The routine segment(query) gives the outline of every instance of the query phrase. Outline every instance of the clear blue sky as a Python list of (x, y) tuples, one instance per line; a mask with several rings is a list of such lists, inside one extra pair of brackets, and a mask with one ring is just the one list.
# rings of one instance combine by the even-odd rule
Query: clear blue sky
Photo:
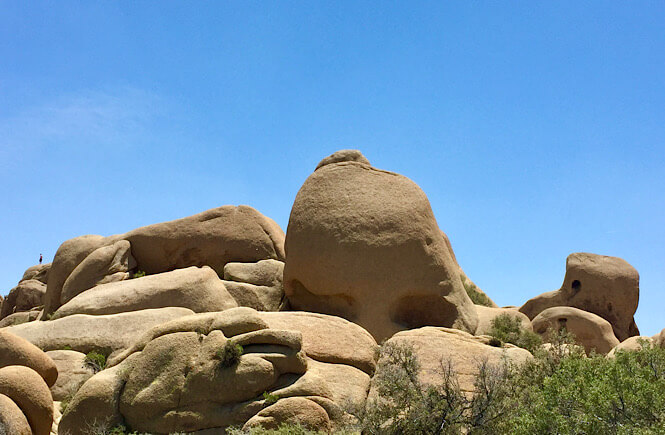
[(359, 148), (376, 167), (400, 172), (417, 182), (429, 197), (441, 228), (449, 235), (458, 259), (468, 275), (500, 305), (520, 305), (532, 296), (560, 287), (567, 254), (580, 251), (623, 257), (641, 274), (641, 294), (636, 323), (649, 336), (665, 328), (665, 2), (648, 2), (395, 2), (391, 1), (295, 2), (41, 2), (5, 1), (0, 6), (0, 293), (6, 294), (41, 252), (49, 262), (63, 240), (87, 233), (107, 235), (189, 215), (224, 204), (249, 204), (286, 227), (294, 195), (321, 158), (341, 148)]

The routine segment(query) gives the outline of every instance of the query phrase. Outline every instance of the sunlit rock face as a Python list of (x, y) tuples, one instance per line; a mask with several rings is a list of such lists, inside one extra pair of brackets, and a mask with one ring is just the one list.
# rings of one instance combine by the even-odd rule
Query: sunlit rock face
[(459, 268), (452, 258), (445, 239), (438, 226), (425, 193), (411, 180), (401, 175), (372, 167), (365, 158), (347, 150), (324, 159), (298, 192), (291, 212), (285, 244), (287, 256), (284, 272), (285, 293), (292, 309), (332, 314), (346, 318), (364, 327), (379, 341), (391, 337), (396, 331), (430, 325), (458, 328), (474, 333), (477, 325), (476, 312), (462, 285)]
[[(229, 426), (263, 424), (270, 421), (291, 422), (289, 416), (298, 415), (299, 422), (323, 429), (332, 429), (346, 419), (342, 406), (363, 406), (375, 366), (376, 343), (369, 333), (344, 319), (314, 313), (258, 312), (249, 308), (234, 308), (223, 312), (194, 314), (160, 325), (149, 332), (132, 347), (109, 361), (110, 368), (94, 376), (84, 384), (71, 402), (60, 423), (60, 432), (83, 435), (92, 420), (109, 422), (110, 426), (121, 422), (140, 432), (163, 433), (221, 430)], [(234, 354), (237, 345), (242, 346), (242, 351)]]

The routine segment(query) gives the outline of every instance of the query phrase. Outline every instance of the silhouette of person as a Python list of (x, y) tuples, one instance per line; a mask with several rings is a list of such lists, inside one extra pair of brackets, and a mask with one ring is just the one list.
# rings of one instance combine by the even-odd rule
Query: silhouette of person
[(43, 258), (42, 254), (40, 252), (39, 263), (40, 264), (42, 264)]

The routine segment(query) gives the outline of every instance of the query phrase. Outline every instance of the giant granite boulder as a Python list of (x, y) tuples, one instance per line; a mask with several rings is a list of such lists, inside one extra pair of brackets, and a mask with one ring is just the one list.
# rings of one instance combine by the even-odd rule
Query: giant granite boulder
[[(284, 260), (284, 233), (275, 222), (248, 206), (222, 206), (189, 217), (139, 228), (124, 234), (105, 237), (93, 235), (82, 236), (66, 241), (59, 247), (50, 270), (45, 298), (45, 317), (55, 311), (63, 304), (92, 285), (127, 278), (126, 273), (133, 267), (148, 274), (155, 274), (192, 266), (209, 266), (222, 277), (224, 266), (230, 262), (254, 262), (265, 259)], [(67, 291), (63, 295), (63, 285)], [(97, 250), (112, 246), (102, 251)]]
[(526, 302), (519, 310), (532, 319), (547, 308), (559, 306), (569, 306), (593, 313), (607, 320), (612, 326), (615, 335), (621, 341), (631, 336), (640, 335), (633, 317), (638, 305), (639, 295), (639, 274), (631, 265), (621, 258), (585, 253), (574, 253), (568, 256), (566, 263), (566, 271), (562, 287), (558, 290), (542, 294)]
[(546, 341), (550, 330), (557, 330), (564, 329), (573, 334), (577, 343), (583, 347), (587, 353), (594, 351), (601, 354), (606, 354), (613, 348), (619, 344), (619, 340), (614, 335), (611, 324), (601, 317), (592, 313), (588, 312), (572, 307), (563, 306), (565, 307), (552, 307), (544, 310), (535, 317), (532, 321), (532, 325), (535, 332), (540, 334)]
[(285, 244), (287, 255), (284, 271), (284, 287), (286, 296), (292, 309), (332, 314), (346, 318), (364, 327), (379, 341), (389, 337), (397, 331), (429, 325), (459, 328), (473, 333), (477, 325), (477, 315), (460, 279), (458, 266), (454, 263), (425, 194), (414, 182), (402, 175), (374, 168), (354, 153), (346, 153), (350, 158), (339, 157), (324, 159), (298, 192), (290, 216)]
[(57, 367), (53, 360), (39, 348), (25, 339), (9, 332), (7, 329), (0, 330), (0, 368), (15, 365), (19, 365), (29, 367), (40, 375), (49, 387), (55, 384), (58, 377), (58, 372)]
[(46, 285), (40, 281), (35, 279), (21, 280), (16, 287), (12, 288), (4, 301), (0, 310), (0, 320), (16, 312), (25, 312), (42, 305), (44, 296), (46, 291)]
[(277, 425), (284, 422), (297, 423), (329, 431), (348, 417), (342, 409), (342, 405), (363, 406), (375, 366), (376, 342), (364, 329), (343, 319), (319, 314), (295, 312), (260, 312), (242, 307), (218, 313), (204, 313), (188, 316), (157, 326), (147, 333), (129, 349), (111, 358), (107, 369), (90, 378), (72, 399), (60, 423), (60, 432), (72, 435), (85, 434), (92, 421), (105, 422), (111, 427), (121, 423), (137, 431), (161, 434), (207, 430), (207, 433), (221, 433), (229, 426)]
[(236, 307), (236, 303), (217, 274), (209, 266), (197, 267), (193, 266), (186, 268), (142, 277), (124, 281), (102, 284), (80, 294), (61, 306), (53, 315), (52, 320), (75, 314), (90, 314), (97, 315), (112, 314), (156, 308), (175, 307), (184, 307), (196, 312), (221, 311)]
[(36, 372), (29, 367), (18, 365), (12, 365), (0, 368), (0, 397), (5, 397), (11, 400), (16, 406), (11, 406), (6, 399), (0, 400), (0, 424), (6, 425), (8, 421), (11, 430), (10, 434), (19, 433), (25, 433), (19, 412), (24, 415), (31, 429), (32, 435), (50, 435), (53, 418), (53, 402), (49, 388), (43, 378)]

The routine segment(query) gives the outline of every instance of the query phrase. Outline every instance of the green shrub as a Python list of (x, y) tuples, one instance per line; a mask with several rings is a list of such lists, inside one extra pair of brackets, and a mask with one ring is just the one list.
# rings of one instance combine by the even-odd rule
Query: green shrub
[(243, 353), (243, 347), (230, 341), (227, 341), (222, 349), (218, 350), (215, 355), (215, 358), (219, 360), (221, 368), (228, 368), (234, 366), (239, 362), (241, 357)]
[(279, 400), (279, 396), (272, 394), (268, 392), (263, 392), (262, 396), (263, 396), (266, 405), (271, 405), (275, 403)]
[(146, 272), (141, 270), (138, 270), (131, 274), (130, 279), (138, 278), (142, 277), (146, 275)]
[(96, 373), (105, 369), (106, 365), (107, 359), (106, 355), (97, 351), (92, 351), (85, 355), (84, 364), (90, 368)]
[(494, 306), (492, 302), (488, 296), (484, 293), (478, 289), (476, 285), (464, 279), (464, 275), (460, 275), (463, 285), (468, 295), (474, 304), (479, 305), (490, 307)]
[[(255, 427), (245, 430), (238, 428), (231, 428), (226, 430), (226, 435), (322, 435), (327, 434), (327, 432), (308, 429), (308, 428), (299, 424), (281, 423), (277, 429), (267, 429), (259, 427)], [(344, 431), (336, 431), (335, 434), (344, 434)]]
[(532, 331), (524, 329), (518, 317), (504, 313), (492, 319), (490, 332), (489, 334), (494, 340), (498, 340), (503, 343), (510, 343), (528, 350), (533, 353), (539, 348), (542, 343), (541, 337)]

